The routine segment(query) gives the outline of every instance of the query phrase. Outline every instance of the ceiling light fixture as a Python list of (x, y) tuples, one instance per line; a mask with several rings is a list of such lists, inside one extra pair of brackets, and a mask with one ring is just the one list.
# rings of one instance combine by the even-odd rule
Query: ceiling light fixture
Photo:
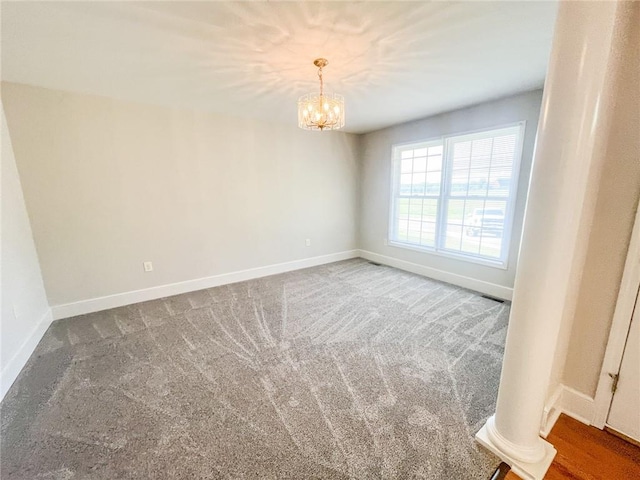
[(318, 67), (318, 75), (320, 82), (320, 94), (307, 94), (299, 98), (298, 103), (298, 124), (300, 128), (311, 130), (337, 130), (345, 125), (344, 96), (330, 93), (324, 93), (322, 70), (328, 64), (328, 60), (323, 58), (319, 58), (314, 61), (314, 65)]

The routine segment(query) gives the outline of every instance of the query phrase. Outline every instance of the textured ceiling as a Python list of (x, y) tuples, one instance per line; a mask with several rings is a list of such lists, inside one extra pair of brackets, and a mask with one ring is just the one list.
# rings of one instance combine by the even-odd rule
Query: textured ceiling
[(2, 80), (176, 107), (195, 108), (219, 113), (296, 124), (296, 98), (319, 89), (313, 59), (322, 55), (330, 60), (324, 74), (326, 89), (346, 96), (347, 132), (365, 132), (393, 124), (539, 87), (543, 84), (557, 4), (553, 2), (313, 2), (2, 2)]

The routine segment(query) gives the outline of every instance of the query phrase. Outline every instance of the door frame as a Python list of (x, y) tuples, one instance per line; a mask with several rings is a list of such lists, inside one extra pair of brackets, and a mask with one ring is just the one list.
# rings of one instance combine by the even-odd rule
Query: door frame
[(592, 425), (601, 429), (605, 427), (613, 396), (611, 389), (612, 381), (608, 373), (619, 373), (627, 337), (637, 301), (640, 302), (639, 294), (640, 290), (640, 206), (636, 206), (636, 215), (624, 269), (604, 358), (595, 396), (595, 410)]

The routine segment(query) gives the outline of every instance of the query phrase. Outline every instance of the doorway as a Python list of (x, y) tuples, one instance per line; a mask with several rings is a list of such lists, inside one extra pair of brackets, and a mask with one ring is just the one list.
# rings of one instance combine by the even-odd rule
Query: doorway
[(602, 369), (596, 393), (595, 402), (596, 408), (593, 425), (601, 429), (606, 428), (635, 443), (640, 444), (640, 209), (637, 213), (610, 333)]

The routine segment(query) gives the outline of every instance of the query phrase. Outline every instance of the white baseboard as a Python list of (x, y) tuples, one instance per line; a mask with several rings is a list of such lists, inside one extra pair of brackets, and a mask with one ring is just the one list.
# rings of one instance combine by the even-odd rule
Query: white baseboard
[(588, 396), (569, 387), (565, 386), (564, 387), (562, 402), (563, 407), (562, 409), (565, 414), (587, 425), (591, 425), (592, 424), (595, 412), (595, 402), (594, 398)]
[(40, 341), (53, 320), (51, 309), (47, 309), (46, 313), (43, 315), (34, 328), (15, 354), (3, 368), (0, 374), (0, 402), (7, 392), (18, 376), (24, 366)]
[(544, 410), (540, 433), (545, 439), (551, 431), (560, 414), (563, 413), (587, 425), (592, 425), (595, 413), (595, 399), (562, 384), (559, 384), (547, 403)]
[(511, 301), (514, 289), (476, 279), (429, 267), (372, 252), (365, 250), (359, 250), (360, 254), (359, 256), (368, 260), (383, 264), (452, 284), (498, 298)]
[(244, 270), (154, 287), (84, 300), (76, 302), (52, 306), (52, 312), (54, 320), (86, 314), (127, 305), (214, 287), (311, 267), (353, 258), (357, 258), (359, 254), (358, 249), (308, 258)]

